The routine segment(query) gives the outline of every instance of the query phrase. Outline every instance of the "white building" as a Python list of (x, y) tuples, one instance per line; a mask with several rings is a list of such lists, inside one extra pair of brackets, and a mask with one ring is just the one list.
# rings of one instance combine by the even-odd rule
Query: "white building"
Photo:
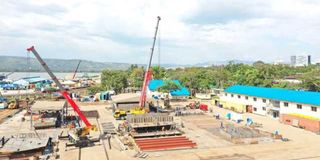
[(268, 116), (275, 118), (280, 118), (281, 122), (293, 125), (297, 125), (305, 128), (312, 131), (320, 131), (320, 93), (316, 92), (298, 91), (284, 89), (270, 88), (257, 87), (249, 86), (235, 85), (228, 88), (223, 93), (220, 98), (220, 102), (223, 108), (231, 109), (237, 112), (243, 113), (245, 112)]
[(311, 64), (311, 56), (309, 55), (301, 55), (297, 56), (291, 56), (290, 61), (291, 59), (291, 65), (296, 67), (307, 66)]

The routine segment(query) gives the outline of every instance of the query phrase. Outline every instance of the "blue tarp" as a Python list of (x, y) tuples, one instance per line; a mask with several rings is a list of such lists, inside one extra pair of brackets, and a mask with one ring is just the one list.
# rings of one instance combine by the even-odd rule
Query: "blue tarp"
[[(172, 91), (170, 92), (171, 96), (189, 96), (190, 94), (189, 90), (185, 87), (184, 88), (178, 80), (168, 80), (171, 81), (179, 85), (180, 87), (181, 85), (181, 89), (179, 90)], [(165, 83), (165, 81), (163, 80), (150, 80), (149, 84), (148, 86), (149, 90), (154, 91), (156, 91), (156, 89), (164, 85)]]
[(297, 103), (307, 104), (316, 106), (320, 106), (320, 94), (319, 92), (301, 91), (285, 89), (275, 88), (255, 87), (254, 86), (234, 85), (224, 90), (224, 92), (238, 94), (251, 96), (258, 97), (275, 100), (281, 101), (285, 101)]

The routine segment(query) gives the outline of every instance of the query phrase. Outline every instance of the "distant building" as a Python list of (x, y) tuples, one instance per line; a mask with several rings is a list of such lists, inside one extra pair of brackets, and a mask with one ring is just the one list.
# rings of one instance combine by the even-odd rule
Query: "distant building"
[(286, 82), (292, 84), (302, 84), (302, 80), (301, 80), (295, 75), (290, 75), (292, 76), (287, 76), (282, 79), (277, 80), (273, 81), (277, 83)]
[(288, 124), (306, 129), (315, 132), (320, 132), (320, 93), (316, 92), (302, 91), (274, 88), (269, 88), (249, 86), (238, 85), (234, 85), (224, 90), (224, 94), (221, 94), (220, 99), (220, 104), (223, 106), (221, 107), (233, 110), (237, 112), (244, 113), (246, 112), (251, 113), (268, 116), (275, 118), (279, 118), (282, 123)]
[(19, 85), (19, 87), (26, 88), (34, 88), (39, 89), (44, 86), (47, 85), (51, 84), (53, 82), (47, 79), (43, 78), (39, 77), (41, 76), (36, 76), (34, 77), (28, 77), (22, 78), (18, 80), (13, 82), (13, 84)]
[(308, 55), (308, 65), (311, 65), (311, 55)]
[(290, 57), (292, 67), (293, 66), (298, 67), (311, 65), (311, 55), (305, 56), (307, 55), (303, 55), (295, 56), (296, 55)]
[(291, 56), (291, 65), (294, 66), (296, 65), (296, 56)]
[(296, 63), (295, 67), (296, 66), (298, 67), (301, 66), (307, 66), (308, 65), (306, 56), (297, 56)]

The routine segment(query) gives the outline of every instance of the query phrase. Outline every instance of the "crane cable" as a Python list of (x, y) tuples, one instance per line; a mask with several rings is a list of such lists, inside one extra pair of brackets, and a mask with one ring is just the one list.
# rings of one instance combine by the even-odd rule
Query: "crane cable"
[(160, 28), (159, 26), (158, 33), (159, 31), (158, 36), (158, 66), (160, 70), (160, 66), (161, 54), (161, 48), (160, 50), (161, 42), (161, 35)]
[(161, 53), (161, 48), (160, 50), (161, 46), (160, 48), (161, 44), (161, 37), (160, 26), (158, 29), (158, 76), (160, 79), (161, 75), (161, 67), (160, 69), (161, 65), (160, 67)]

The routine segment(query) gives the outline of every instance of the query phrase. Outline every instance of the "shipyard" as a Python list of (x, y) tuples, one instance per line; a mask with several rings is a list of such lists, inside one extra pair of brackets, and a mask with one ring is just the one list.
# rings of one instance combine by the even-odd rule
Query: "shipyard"
[(0, 8), (0, 52), (0, 160), (141, 160), (275, 160), (320, 160), (320, 65), (319, 48), (315, 42), (319, 41), (318, 29), (320, 3), (308, 1), (276, 2), (271, 1), (263, 2), (254, 0), (249, 2), (227, 1), (139, 1), (104, 1), (98, 0), (90, 2), (72, 0), (67, 2), (47, 1), (42, 2), (30, 0), (21, 3), (5, 0)]

